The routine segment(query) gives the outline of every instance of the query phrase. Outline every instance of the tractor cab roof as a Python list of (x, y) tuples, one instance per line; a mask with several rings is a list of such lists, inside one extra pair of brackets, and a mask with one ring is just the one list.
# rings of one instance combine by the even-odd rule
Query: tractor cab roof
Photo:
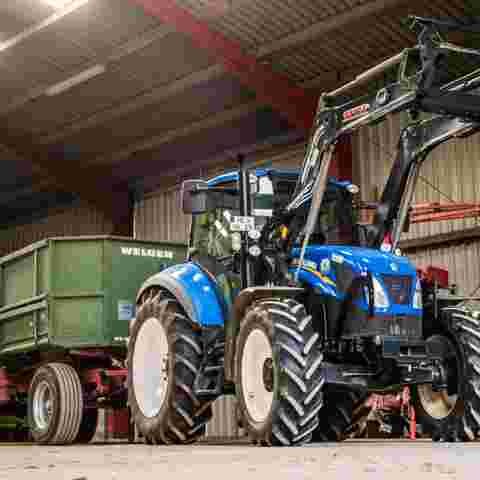
[[(250, 174), (255, 174), (257, 178), (266, 177), (264, 176), (282, 178), (296, 182), (300, 173), (300, 169), (286, 169), (264, 168), (258, 168), (254, 170), (250, 170)], [(216, 176), (207, 181), (209, 187), (215, 187), (238, 180), (239, 176), (239, 170), (235, 170)], [(340, 181), (333, 177), (329, 177), (328, 181), (330, 187), (342, 189), (347, 189), (353, 184), (349, 181)]]

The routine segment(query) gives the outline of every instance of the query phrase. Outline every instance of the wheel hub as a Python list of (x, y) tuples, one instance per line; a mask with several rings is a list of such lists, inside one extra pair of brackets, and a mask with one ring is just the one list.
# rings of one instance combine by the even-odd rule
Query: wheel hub
[(448, 338), (438, 335), (430, 338), (437, 343), (440, 347), (443, 358), (440, 368), (440, 373), (441, 381), (436, 385), (425, 384), (417, 387), (420, 402), (426, 413), (436, 420), (441, 420), (449, 416), (454, 410), (458, 401), (458, 361), (455, 347)]
[(268, 393), (269, 392), (273, 392), (273, 362), (272, 358), (268, 358), (264, 361), (263, 368), (263, 382), (264, 386)]
[(51, 420), (53, 412), (53, 398), (50, 386), (46, 380), (40, 383), (35, 391), (33, 399), (33, 414), (35, 425), (41, 430), (47, 430)]
[(241, 379), (242, 389), (246, 410), (249, 416), (256, 422), (260, 423), (267, 420), (272, 407), (274, 394), (273, 355), (272, 347), (269, 339), (265, 331), (259, 328), (255, 328), (249, 333), (244, 344), (241, 363)]
[(160, 411), (164, 403), (166, 397), (168, 385), (168, 358), (169, 350), (168, 339), (164, 328), (156, 318), (150, 317), (141, 327), (135, 341), (132, 365), (132, 381), (135, 397), (138, 405), (143, 415), (148, 418), (156, 416)]

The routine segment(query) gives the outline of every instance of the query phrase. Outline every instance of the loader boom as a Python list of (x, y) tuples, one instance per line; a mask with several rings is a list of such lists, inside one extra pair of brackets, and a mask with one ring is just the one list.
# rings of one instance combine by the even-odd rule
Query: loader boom
[[(398, 241), (412, 198), (420, 166), (430, 151), (442, 143), (456, 136), (470, 135), (480, 127), (480, 69), (447, 82), (442, 81), (442, 61), (453, 52), (465, 55), (480, 55), (480, 50), (467, 49), (438, 40), (440, 33), (454, 28), (476, 30), (478, 25), (466, 25), (414, 17), (414, 26), (418, 34), (418, 42), (415, 47), (407, 49), (361, 74), (356, 79), (332, 92), (324, 93), (320, 98), (315, 120), (306, 154), (292, 200), (285, 209), (285, 217), (291, 219), (304, 207), (308, 207), (308, 216), (303, 224), (296, 222), (297, 227), (291, 228), (290, 235), (300, 239), (302, 244), (302, 259), (315, 225), (326, 186), (329, 163), (339, 138), (352, 133), (363, 126), (380, 122), (393, 113), (408, 111), (410, 118), (407, 126), (402, 132), (398, 145), (397, 155), (375, 214), (374, 223), (364, 230), (361, 246), (379, 247), (388, 233), (393, 239), (392, 249)], [(373, 77), (384, 72), (393, 66), (397, 66), (397, 81), (382, 88), (372, 95), (367, 95), (348, 102), (341, 102), (341, 95), (353, 90)]]

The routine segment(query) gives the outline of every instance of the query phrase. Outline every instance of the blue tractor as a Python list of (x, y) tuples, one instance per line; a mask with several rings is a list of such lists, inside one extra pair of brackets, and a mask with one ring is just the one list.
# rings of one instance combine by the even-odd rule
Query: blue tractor
[[(341, 440), (354, 425), (356, 415), (369, 392), (387, 392), (405, 385), (413, 386), (421, 422), (440, 440), (476, 439), (480, 428), (480, 322), (467, 307), (422, 309), (426, 295), (413, 265), (396, 249), (401, 234), (408, 224), (409, 209), (420, 166), (432, 149), (454, 136), (466, 136), (479, 129), (480, 99), (475, 93), (480, 81), (478, 72), (451, 81), (438, 74), (439, 58), (459, 49), (445, 43), (436, 43), (439, 33), (460, 25), (415, 17), (414, 26), (419, 30), (419, 44), (362, 75), (357, 81), (322, 96), (301, 171), (295, 172), (247, 167), (241, 158), (239, 170), (208, 180), (188, 180), (182, 185), (182, 209), (192, 217), (188, 256), (184, 264), (173, 266), (146, 280), (138, 294), (137, 315), (131, 326), (128, 359), (129, 406), (136, 426), (149, 443), (192, 443), (203, 435), (211, 414), (211, 405), (220, 395), (231, 394), (237, 397), (241, 423), (255, 443), (266, 445), (297, 445), (313, 440)], [(396, 158), (371, 224), (362, 224), (358, 218), (357, 186), (328, 176), (329, 168), (339, 138), (400, 110), (409, 111), (410, 119), (399, 140)], [(400, 64), (398, 81), (367, 97), (345, 102), (343, 93), (395, 64)]]

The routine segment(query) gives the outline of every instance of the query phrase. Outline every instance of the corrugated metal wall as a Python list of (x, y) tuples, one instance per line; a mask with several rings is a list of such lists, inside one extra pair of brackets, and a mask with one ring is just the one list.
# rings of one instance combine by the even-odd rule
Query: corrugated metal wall
[[(480, 202), (480, 191), (477, 187), (480, 183), (480, 170), (478, 160), (480, 156), (480, 133), (464, 139), (455, 139), (436, 148), (425, 161), (422, 167), (419, 180), (413, 203), (461, 201), (468, 202), (472, 201)], [(360, 187), (363, 200), (375, 200), (376, 191), (381, 193), (395, 155), (396, 148), (400, 132), (400, 114), (388, 118), (385, 122), (373, 127), (365, 127), (355, 134), (353, 140), (353, 150), (354, 176)], [(475, 219), (464, 219), (446, 222), (440, 222), (412, 225), (411, 230), (403, 239), (417, 238), (455, 231), (475, 226), (479, 221)], [(430, 186), (428, 182), (435, 187)]]
[(78, 206), (71, 209), (54, 212), (49, 216), (39, 220), (35, 221), (29, 224), (0, 229), (0, 256), (4, 255), (21, 248), (29, 244), (47, 237), (58, 236), (99, 235), (111, 232), (112, 228), (112, 222), (106, 219), (102, 213), (89, 206)]
[(156, 192), (136, 204), (134, 212), (134, 229), (136, 238), (141, 239), (186, 242), (188, 237), (189, 223), (189, 217), (183, 214), (180, 208), (179, 189), (175, 186), (163, 191)]
[(480, 242), (477, 240), (466, 242), (461, 244), (439, 248), (431, 248), (416, 252), (408, 255), (413, 262), (420, 267), (425, 267), (429, 265), (445, 268), (449, 271), (449, 281), (457, 285), (460, 293), (466, 295), (471, 295), (477, 290), (476, 295), (480, 295)]

